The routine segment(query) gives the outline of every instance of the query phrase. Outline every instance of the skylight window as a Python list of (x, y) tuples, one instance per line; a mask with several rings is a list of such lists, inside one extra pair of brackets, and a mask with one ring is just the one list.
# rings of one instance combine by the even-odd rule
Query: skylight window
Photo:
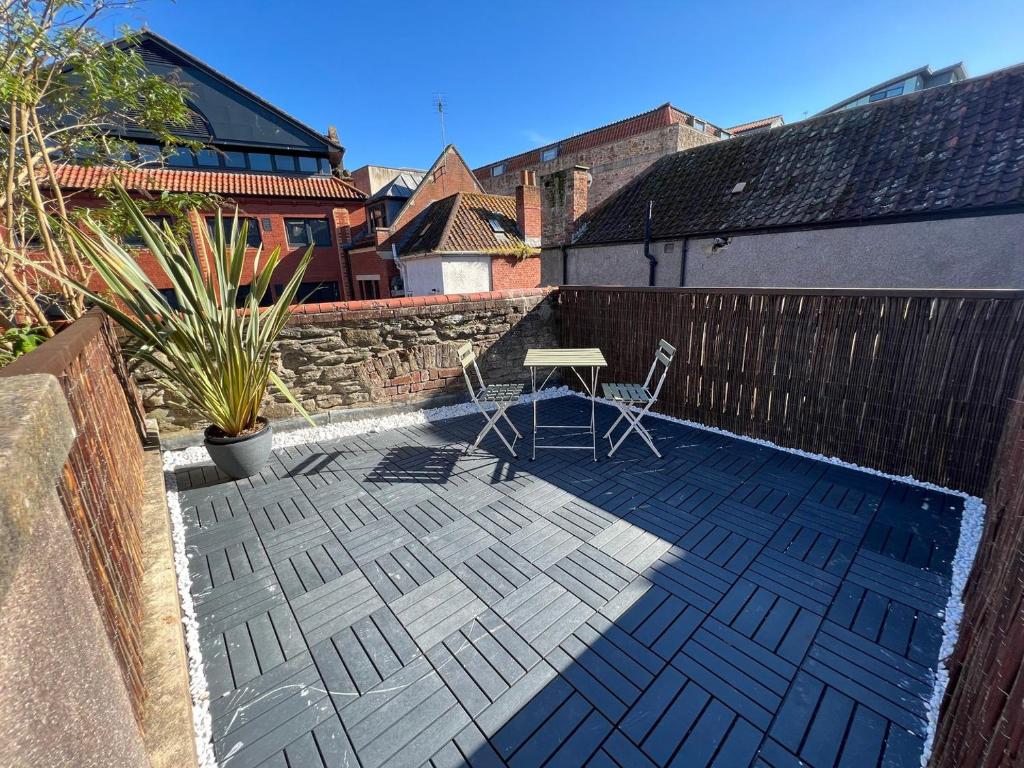
[(493, 232), (498, 233), (504, 233), (505, 231), (501, 223), (497, 219), (493, 217), (489, 219), (489, 224)]

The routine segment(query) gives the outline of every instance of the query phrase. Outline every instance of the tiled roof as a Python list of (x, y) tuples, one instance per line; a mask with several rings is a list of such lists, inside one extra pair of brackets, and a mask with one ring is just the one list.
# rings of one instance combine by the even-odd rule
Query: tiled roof
[(1024, 65), (982, 77), (813, 118), (774, 129), (690, 149), (663, 158), (590, 212), (576, 245), (643, 240), (647, 201), (653, 201), (652, 237), (656, 239), (828, 223), (852, 223), (897, 217), (968, 212), (1024, 206)]
[(774, 115), (731, 127), (725, 130), (731, 134), (736, 135), (753, 130), (776, 124), (780, 125), (784, 122), (782, 115)]
[[(517, 227), (515, 197), (460, 192), (433, 203), (416, 217), (397, 234), (396, 239), (399, 243), (399, 255), (404, 256), (431, 253), (495, 253), (515, 251), (524, 248), (525, 244)], [(490, 221), (495, 220), (503, 231), (495, 233)]]
[(114, 169), (107, 167), (89, 167), (64, 165), (57, 168), (59, 182), (62, 187), (74, 189), (94, 189), (106, 185), (114, 174), (128, 189), (219, 194), (229, 196), (247, 196), (342, 200), (362, 200), (366, 196), (353, 186), (333, 176), (288, 177), (268, 174), (232, 173), (161, 168), (139, 169)]
[(667, 103), (650, 111), (626, 118), (505, 159), (490, 163), (474, 170), (478, 178), (486, 178), (490, 176), (490, 167), (503, 163), (505, 167), (505, 173), (516, 171), (542, 162), (542, 153), (547, 149), (558, 147), (560, 155), (578, 152), (600, 146), (671, 125), (688, 123), (693, 117)]

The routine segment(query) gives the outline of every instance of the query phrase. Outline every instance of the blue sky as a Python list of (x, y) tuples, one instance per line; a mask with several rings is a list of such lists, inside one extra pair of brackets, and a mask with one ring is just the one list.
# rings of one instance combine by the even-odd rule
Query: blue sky
[(722, 127), (777, 113), (794, 122), (875, 83), (927, 63), (939, 68), (962, 59), (973, 76), (1024, 61), (1024, 3), (1019, 0), (863, 2), (608, 2), (604, 0), (549, 2), (343, 2), (328, 0), (150, 0), (104, 21), (104, 32), (114, 33), (119, 24), (146, 25), (318, 130), (337, 125), (350, 169), (366, 163), (427, 167), (439, 152), (441, 140), (434, 94), (445, 94), (447, 136), (474, 167), (669, 102)]

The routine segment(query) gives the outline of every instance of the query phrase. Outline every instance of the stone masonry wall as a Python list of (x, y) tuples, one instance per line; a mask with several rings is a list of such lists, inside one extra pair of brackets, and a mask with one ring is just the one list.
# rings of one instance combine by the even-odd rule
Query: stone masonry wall
[[(457, 347), (468, 340), (477, 349), (484, 378), (489, 382), (528, 381), (522, 362), (527, 348), (558, 346), (557, 295), (550, 289), (522, 289), (460, 295), (444, 295), (330, 304), (296, 306), (294, 315), (278, 341), (275, 352), (275, 368), (310, 414), (341, 408), (414, 402), (440, 395), (465, 395), (466, 391), (456, 352)], [(156, 378), (144, 374), (137, 377), (147, 410), (159, 421), (162, 432), (204, 428), (203, 422), (174, 405)], [(294, 409), (279, 393), (271, 393), (264, 402), (265, 414), (273, 419), (296, 416)]]

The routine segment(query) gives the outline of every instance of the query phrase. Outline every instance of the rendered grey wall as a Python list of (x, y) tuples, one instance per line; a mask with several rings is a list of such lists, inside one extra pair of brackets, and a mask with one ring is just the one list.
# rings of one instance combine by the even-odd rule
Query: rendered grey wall
[[(929, 288), (1024, 288), (1024, 213), (992, 216), (736, 236), (724, 247), (712, 253), (712, 239), (695, 239), (688, 242), (686, 286)], [(647, 266), (641, 243), (570, 249), (567, 284), (647, 285)], [(682, 243), (676, 243), (672, 254), (662, 254), (664, 243), (652, 245), (659, 259), (658, 285), (679, 285), (679, 256)]]

